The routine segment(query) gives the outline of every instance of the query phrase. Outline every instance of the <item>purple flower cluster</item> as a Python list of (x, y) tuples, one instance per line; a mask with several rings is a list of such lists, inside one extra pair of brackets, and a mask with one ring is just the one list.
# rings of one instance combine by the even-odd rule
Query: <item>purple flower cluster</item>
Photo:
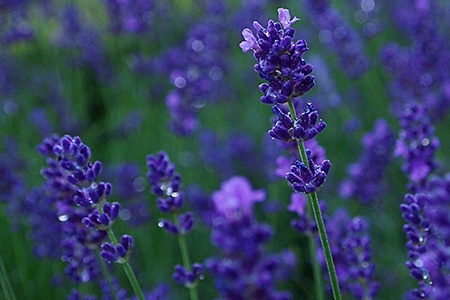
[[(379, 286), (374, 280), (374, 270), (375, 266), (372, 260), (372, 249), (368, 223), (364, 218), (360, 217), (351, 218), (345, 209), (340, 209), (335, 212), (333, 216), (326, 218), (327, 231), (340, 286), (342, 292), (351, 294), (357, 299), (374, 299), (377, 294)], [(305, 196), (301, 194), (295, 193), (291, 195), (291, 203), (288, 210), (298, 213), (298, 218), (293, 220), (291, 224), (294, 228), (302, 234), (307, 235), (316, 234), (317, 230), (315, 221), (310, 220), (306, 211), (307, 200)], [(324, 256), (319, 239), (316, 239), (318, 259), (326, 275), (326, 265)], [(325, 205), (321, 203), (321, 210), (325, 210)]]
[(295, 30), (290, 26), (299, 19), (295, 17), (291, 20), (289, 10), (281, 8), (278, 10), (279, 16), (279, 23), (269, 19), (267, 28), (265, 28), (255, 20), (253, 26), (257, 32), (256, 37), (250, 29), (246, 28), (241, 32), (245, 40), (239, 44), (241, 48), (244, 52), (252, 50), (257, 61), (255, 65), (255, 69), (263, 79), (269, 81), (260, 85), (260, 90), (265, 95), (261, 97), (261, 102), (268, 104), (281, 104), (287, 102), (288, 100), (302, 95), (311, 89), (314, 84), (314, 77), (310, 74), (313, 70), (312, 66), (305, 61), (302, 57), (303, 53), (308, 50), (305, 40), (299, 40), (293, 44)]
[(171, 117), (171, 128), (176, 134), (185, 135), (189, 135), (195, 132), (198, 128), (198, 124), (197, 115), (198, 111), (208, 103), (217, 100), (224, 90), (224, 84), (223, 79), (227, 64), (225, 59), (223, 53), (227, 48), (228, 40), (225, 35), (226, 31), (224, 28), (225, 22), (223, 19), (225, 5), (216, 1), (207, 1), (205, 9), (205, 17), (199, 22), (187, 33), (186, 49), (175, 49), (172, 57), (174, 66), (171, 70), (170, 79), (175, 88), (166, 96), (166, 104)]
[(85, 67), (93, 72), (100, 80), (107, 80), (111, 78), (111, 72), (110, 65), (101, 42), (101, 36), (95, 29), (85, 23), (78, 8), (74, 5), (66, 5), (61, 15), (62, 31), (57, 41), (57, 46), (62, 48), (73, 54), (70, 58), (70, 64), (79, 67)]
[(3, 1), (0, 4), (0, 41), (2, 45), (7, 45), (17, 43), (34, 39), (34, 31), (31, 27), (28, 16), (30, 7), (30, 1), (24, 0), (19, 1)]
[(338, 11), (332, 7), (330, 1), (326, 0), (307, 0), (306, 3), (309, 9), (312, 23), (319, 31), (319, 38), (323, 44), (327, 45), (329, 49), (337, 55), (343, 72), (353, 78), (361, 76), (368, 70), (369, 65), (369, 61), (364, 53), (362, 44), (360, 38), (355, 30), (346, 22)]
[[(188, 233), (193, 227), (194, 223), (194, 219), (191, 212), (182, 213), (180, 212), (183, 205), (183, 194), (180, 190), (181, 176), (176, 170), (175, 166), (170, 160), (167, 154), (161, 151), (156, 155), (147, 155), (147, 161), (148, 171), (147, 176), (154, 195), (157, 196), (157, 206), (160, 211), (166, 214), (171, 214), (174, 221), (163, 219), (159, 220), (158, 225), (166, 231), (179, 237)], [(175, 266), (175, 271), (173, 277), (176, 282), (184, 285), (189, 288), (193, 287), (198, 279), (202, 279), (202, 265), (195, 263), (191, 266), (183, 266), (179, 265)], [(187, 251), (182, 249), (180, 251)]]
[(265, 197), (265, 193), (260, 190), (254, 191), (246, 178), (242, 177), (233, 177), (223, 182), (220, 190), (213, 193), (212, 198), (215, 205), (216, 214), (212, 224), (212, 232), (211, 236), (212, 244), (220, 250), (220, 256), (211, 258), (205, 262), (206, 266), (215, 278), (217, 290), (224, 299), (291, 299), (290, 293), (277, 291), (275, 284), (278, 279), (284, 263), (278, 256), (266, 254), (264, 250), (264, 246), (272, 236), (272, 230), (268, 225), (258, 224), (253, 215), (253, 204), (262, 201)]
[(329, 160), (324, 160), (320, 165), (316, 165), (311, 157), (311, 152), (307, 149), (308, 165), (298, 160), (291, 166), (289, 172), (286, 173), (286, 179), (291, 185), (294, 191), (301, 193), (311, 193), (316, 191), (325, 181), (328, 173), (331, 167), (331, 164)]
[(120, 1), (114, 0), (105, 0), (103, 1), (108, 13), (110, 25), (109, 26), (110, 30), (114, 33), (128, 32), (129, 33), (142, 33), (147, 32), (150, 30), (154, 17), (152, 13), (152, 9), (154, 5), (153, 1), (143, 0)]
[[(63, 247), (62, 260), (68, 263), (66, 273), (75, 281), (88, 282), (99, 275), (99, 267), (95, 252), (106, 236), (106, 232), (118, 216), (120, 208), (118, 203), (109, 203), (106, 199), (110, 196), (112, 187), (109, 183), (95, 182), (101, 170), (101, 163), (97, 161), (91, 162), (91, 151), (79, 138), (66, 135), (63, 137), (53, 136), (44, 140), (38, 147), (38, 151), (47, 158), (48, 167), (42, 170), (42, 174), (46, 180), (44, 187), (46, 194), (53, 202), (57, 209), (57, 213), (63, 235), (61, 243)], [(107, 255), (110, 251), (105, 242), (102, 246), (101, 256), (108, 258), (107, 262), (124, 262), (131, 250), (132, 242), (128, 242), (127, 247), (123, 246), (124, 250), (119, 253), (116, 260)], [(131, 240), (130, 236), (123, 236), (127, 239)]]
[(408, 175), (410, 182), (410, 189), (416, 190), (424, 187), (427, 177), (438, 167), (434, 157), (435, 153), (440, 146), (439, 140), (434, 134), (434, 127), (425, 107), (417, 103), (410, 103), (399, 117), (399, 121), (402, 128), (395, 148), (394, 155), (398, 157), (402, 157), (404, 161), (403, 166), (403, 171)]
[(406, 264), (410, 270), (410, 275), (419, 282), (419, 287), (413, 290), (407, 295), (409, 299), (447, 299), (450, 295), (449, 285), (450, 283), (450, 257), (448, 249), (448, 244), (450, 240), (450, 232), (449, 228), (450, 224), (450, 173), (443, 177), (439, 177), (435, 176), (427, 180), (427, 185), (419, 192), (415, 194), (406, 194), (405, 201), (401, 206), (403, 212), (403, 216), (407, 223), (404, 228), (408, 238), (407, 246), (409, 259)]
[(376, 121), (373, 131), (368, 132), (362, 139), (363, 148), (363, 152), (358, 161), (349, 165), (347, 169), (348, 178), (343, 181), (340, 186), (340, 196), (346, 199), (351, 198), (355, 198), (362, 203), (368, 204), (381, 197), (386, 188), (386, 184), (383, 180), (385, 177), (386, 169), (389, 164), (395, 142), (394, 135), (387, 122), (383, 118)]
[(323, 120), (319, 119), (318, 111), (309, 102), (297, 120), (293, 121), (289, 113), (285, 113), (277, 106), (273, 106), (272, 111), (278, 116), (278, 120), (268, 133), (270, 137), (287, 142), (298, 140), (306, 141), (312, 139), (325, 129), (326, 124)]
[(389, 43), (381, 50), (381, 60), (393, 78), (389, 81), (389, 89), (395, 112), (400, 115), (405, 105), (413, 100), (423, 104), (432, 116), (444, 116), (450, 107), (450, 44), (447, 37), (447, 26), (440, 26), (449, 18), (443, 11), (448, 11), (443, 2), (435, 1), (416, 1), (412, 4), (402, 0), (392, 5), (392, 18), (411, 41), (407, 46), (401, 46), (395, 43)]

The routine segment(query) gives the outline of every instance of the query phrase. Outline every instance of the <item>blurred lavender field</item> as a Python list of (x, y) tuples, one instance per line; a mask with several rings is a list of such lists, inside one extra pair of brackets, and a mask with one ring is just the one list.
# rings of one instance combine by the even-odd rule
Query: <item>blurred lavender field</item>
[[(333, 298), (315, 223), (309, 218), (305, 199), (294, 184), (300, 175), (291, 166), (299, 155), (293, 137), (304, 140), (313, 166), (328, 159), (333, 167), (321, 165), (327, 175), (318, 192), (342, 294), (344, 299), (450, 299), (450, 157), (446, 149), (450, 149), (450, 2), (445, 0), (382, 1), (246, 0), (88, 0), (68, 1), (0, 0), (0, 231), (0, 299), (137, 299), (120, 263), (128, 261), (147, 299), (195, 299), (194, 289), (200, 299), (316, 299), (313, 259), (319, 261), (326, 299)], [(259, 57), (273, 41), (253, 40), (247, 28), (258, 34), (257, 20), (263, 27), (277, 28), (285, 43), (303, 40), (301, 58), (305, 87), (297, 94), (285, 85), (273, 92), (272, 74), (285, 78), (286, 66), (266, 73), (275, 57), (264, 60)], [(293, 132), (284, 94), (294, 95), (297, 112), (305, 123), (314, 125), (312, 132)], [(290, 20), (278, 19), (277, 8), (289, 8)], [(114, 229), (118, 242), (110, 241), (106, 229)], [(317, 252), (310, 247), (316, 237)]]

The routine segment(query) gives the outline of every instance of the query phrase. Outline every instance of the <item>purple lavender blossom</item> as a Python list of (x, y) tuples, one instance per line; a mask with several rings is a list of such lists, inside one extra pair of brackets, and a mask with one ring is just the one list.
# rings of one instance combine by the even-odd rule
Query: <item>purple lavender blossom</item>
[(141, 175), (139, 166), (134, 163), (124, 163), (118, 166), (106, 169), (106, 176), (115, 188), (112, 193), (112, 197), (125, 200), (122, 203), (119, 218), (130, 223), (133, 226), (138, 226), (146, 224), (150, 217), (150, 210), (146, 193), (146, 179)]
[[(226, 181), (223, 182), (220, 190), (213, 193), (212, 195), (212, 199), (215, 205), (216, 212), (229, 219), (238, 219), (244, 217), (251, 217), (252, 215), (254, 203), (262, 201), (265, 199), (265, 192), (261, 190), (254, 191), (245, 177), (235, 176)], [(222, 200), (226, 199), (226, 201)]]
[[(215, 1), (206, 1), (205, 8), (205, 17), (200, 20), (187, 34), (186, 46), (184, 49), (175, 49), (172, 58), (176, 58), (172, 63), (170, 78), (174, 88), (166, 97), (166, 104), (171, 117), (171, 128), (176, 134), (183, 135), (189, 135), (195, 132), (198, 128), (198, 124), (197, 115), (199, 110), (210, 102), (216, 101), (224, 93), (226, 86), (223, 81), (224, 74), (227, 68), (227, 64), (224, 57), (223, 53), (227, 48), (228, 40), (225, 35), (226, 31), (224, 27), (225, 21), (223, 18), (226, 7), (224, 3)], [(229, 86), (226, 92), (228, 96), (230, 91)]]
[(28, 15), (29, 11), (30, 5), (29, 1), (3, 1), (0, 5), (0, 19), (2, 20), (0, 24), (0, 41), (2, 45), (7, 45), (27, 41), (34, 39), (34, 31), (30, 24)]
[(408, 6), (405, 1), (398, 1), (393, 4), (392, 18), (411, 41), (409, 45), (402, 46), (392, 43), (385, 46), (381, 53), (381, 59), (389, 72), (393, 77), (390, 81), (389, 89), (395, 113), (400, 114), (404, 108), (404, 105), (412, 101), (416, 101), (424, 105), (431, 115), (440, 117), (444, 116), (450, 106), (449, 80), (450, 76), (450, 47), (445, 26), (441, 26), (447, 19), (443, 2), (435, 1), (415, 1)]
[(294, 43), (292, 41), (294, 37), (295, 31), (290, 25), (299, 19), (295, 17), (291, 20), (290, 14), (287, 9), (279, 8), (279, 22), (269, 21), (266, 29), (256, 21), (252, 24), (257, 33), (256, 38), (250, 29), (246, 28), (241, 32), (245, 40), (239, 44), (241, 48), (244, 52), (252, 50), (255, 58), (258, 62), (255, 66), (255, 70), (259, 73), (260, 77), (269, 82), (260, 85), (260, 90), (265, 94), (261, 98), (261, 103), (272, 104), (281, 104), (287, 102), (288, 100), (302, 95), (311, 89), (314, 84), (314, 77), (310, 74), (314, 68), (302, 58), (302, 54), (308, 50), (305, 40), (300, 40)]
[(364, 149), (362, 154), (358, 161), (352, 164), (347, 168), (348, 178), (341, 183), (340, 188), (340, 196), (346, 199), (353, 197), (363, 203), (368, 204), (381, 197), (386, 188), (384, 180), (386, 171), (394, 146), (394, 135), (387, 122), (383, 119), (376, 120), (376, 122), (373, 130), (365, 135), (362, 142)]
[(279, 278), (279, 270), (286, 261), (282, 262), (280, 257), (268, 255), (264, 250), (264, 246), (272, 236), (272, 229), (267, 225), (262, 225), (257, 223), (253, 216), (253, 204), (263, 199), (266, 195), (261, 191), (253, 191), (248, 181), (242, 177), (234, 177), (223, 183), (220, 190), (213, 193), (213, 197), (216, 208), (216, 217), (212, 224), (212, 242), (221, 252), (220, 256), (211, 258), (206, 261), (205, 265), (215, 278), (217, 289), (222, 297), (229, 299), (291, 299), (290, 293), (276, 291), (275, 283)]
[(400, 124), (402, 128), (395, 149), (394, 156), (404, 158), (403, 171), (408, 175), (410, 182), (410, 189), (416, 190), (424, 187), (427, 177), (438, 167), (434, 157), (435, 153), (440, 146), (439, 140), (434, 134), (434, 127), (430, 120), (426, 108), (417, 103), (412, 103), (405, 108), (399, 119)]
[(116, 245), (106, 242), (101, 245), (101, 250), (100, 255), (109, 263), (126, 263), (128, 260), (131, 252), (133, 248), (133, 240), (131, 236), (127, 235), (123, 235), (120, 239), (119, 243)]
[(156, 156), (152, 155), (147, 155), (147, 165), (149, 170), (147, 174), (153, 194), (157, 196), (157, 205), (159, 210), (165, 213), (179, 210), (183, 204), (183, 194), (179, 189), (181, 181), (181, 174), (176, 173), (174, 164), (169, 159), (166, 153), (161, 151)]
[(189, 272), (186, 268), (180, 265), (175, 266), (174, 270), (175, 270), (173, 277), (176, 282), (187, 287), (194, 285), (197, 280), (203, 278), (203, 266), (200, 264), (193, 264), (192, 268)]
[[(350, 218), (345, 210), (342, 209), (335, 212), (333, 216), (326, 220), (328, 235), (339, 281), (342, 292), (351, 294), (357, 299), (374, 299), (377, 294), (379, 286), (374, 279), (374, 270), (375, 266), (372, 260), (372, 251), (371, 240), (368, 231), (369, 229), (367, 221), (361, 217)], [(318, 242), (317, 256), (324, 270), (326, 269), (325, 261), (322, 250)]]
[(69, 59), (71, 59), (70, 63), (78, 67), (86, 67), (95, 73), (98, 78), (105, 81), (111, 79), (111, 70), (104, 50), (101, 44), (99, 33), (92, 27), (84, 22), (77, 7), (71, 4), (65, 6), (62, 12), (61, 20), (62, 24), (62, 31), (56, 45), (64, 49), (71, 50), (74, 55)]
[[(361, 217), (357, 217), (351, 218), (345, 209), (339, 209), (330, 217), (326, 216), (325, 222), (327, 226), (328, 238), (331, 248), (341, 291), (352, 295), (357, 299), (374, 299), (378, 291), (379, 285), (374, 279), (374, 270), (375, 266), (373, 262), (371, 240), (369, 234), (369, 229), (367, 221)], [(317, 229), (315, 221), (310, 219), (305, 210), (307, 203), (307, 198), (303, 194), (294, 193), (291, 197), (291, 203), (288, 210), (298, 213), (298, 218), (291, 222), (292, 226), (303, 235), (317, 235)], [(319, 238), (316, 239), (318, 260), (326, 275), (326, 263)], [(320, 210), (325, 211), (325, 204), (321, 201)]]
[(153, 1), (137, 0), (126, 1), (108, 0), (103, 0), (107, 10), (109, 18), (109, 28), (113, 33), (118, 34), (122, 32), (135, 33), (141, 34), (149, 31), (151, 27), (154, 17), (152, 10), (154, 5)]
[(286, 179), (290, 184), (294, 191), (302, 193), (311, 193), (316, 191), (325, 181), (331, 166), (330, 160), (325, 160), (318, 165), (315, 164), (311, 157), (310, 151), (307, 149), (308, 165), (306, 165), (302, 162), (298, 160), (291, 166), (289, 171), (286, 175)]
[(348, 25), (338, 11), (332, 7), (330, 1), (326, 0), (307, 0), (306, 3), (309, 9), (312, 23), (319, 31), (319, 38), (331, 51), (335, 52), (339, 60), (343, 72), (353, 78), (362, 76), (368, 69), (369, 65), (369, 61), (364, 52), (360, 38), (350, 25)]

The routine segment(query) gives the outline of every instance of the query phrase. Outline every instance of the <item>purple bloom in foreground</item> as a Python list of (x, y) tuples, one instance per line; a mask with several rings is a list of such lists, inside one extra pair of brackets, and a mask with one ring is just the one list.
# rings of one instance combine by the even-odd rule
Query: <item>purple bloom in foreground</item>
[(310, 74), (314, 68), (302, 58), (302, 54), (308, 50), (305, 40), (300, 40), (294, 43), (293, 40), (295, 31), (290, 25), (299, 19), (295, 17), (290, 21), (290, 14), (287, 9), (279, 8), (279, 22), (269, 21), (266, 29), (256, 21), (252, 24), (256, 32), (256, 37), (250, 29), (246, 28), (241, 32), (245, 40), (239, 44), (244, 53), (252, 50), (257, 63), (255, 69), (261, 77), (269, 82), (260, 85), (260, 90), (265, 94), (261, 98), (261, 102), (268, 104), (282, 104), (295, 97), (301, 96), (312, 88), (314, 84), (314, 77)]
[(242, 177), (234, 177), (223, 183), (220, 190), (212, 194), (216, 210), (216, 215), (212, 223), (212, 242), (220, 251), (220, 256), (211, 258), (206, 261), (205, 265), (215, 278), (217, 290), (224, 299), (291, 299), (290, 293), (277, 291), (275, 284), (280, 278), (283, 269), (288, 262), (280, 256), (265, 254), (264, 246), (272, 236), (272, 229), (267, 225), (257, 223), (253, 216), (253, 204), (262, 200), (265, 196), (264, 192), (253, 190), (246, 178)]
[[(213, 193), (212, 195), (212, 199), (215, 205), (216, 212), (230, 219), (243, 217), (244, 216), (251, 217), (253, 209), (253, 204), (265, 200), (265, 191), (259, 190), (254, 191), (247, 179), (243, 177), (235, 176), (228, 180), (223, 182), (220, 190)], [(222, 200), (226, 199), (226, 201)]]

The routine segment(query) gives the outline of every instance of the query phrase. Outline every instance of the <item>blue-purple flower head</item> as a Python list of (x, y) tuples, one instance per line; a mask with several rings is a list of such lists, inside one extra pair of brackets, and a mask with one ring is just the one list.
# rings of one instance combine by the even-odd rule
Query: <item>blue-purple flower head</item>
[(269, 82), (260, 85), (260, 90), (265, 94), (261, 98), (261, 102), (268, 104), (279, 104), (287, 102), (288, 100), (302, 95), (311, 89), (314, 85), (314, 77), (309, 74), (313, 71), (313, 67), (302, 58), (302, 54), (308, 50), (307, 45), (305, 40), (293, 41), (295, 30), (290, 26), (298, 20), (295, 16), (292, 20), (288, 9), (278, 8), (279, 20), (277, 23), (270, 19), (266, 28), (256, 21), (252, 24), (256, 31), (256, 35), (247, 27), (241, 32), (245, 40), (239, 44), (244, 53), (252, 50), (257, 61), (255, 65), (255, 69), (261, 77)]
[(312, 139), (325, 129), (326, 124), (323, 120), (319, 119), (319, 112), (313, 107), (311, 103), (308, 103), (299, 117), (294, 123), (289, 113), (285, 113), (277, 106), (273, 106), (272, 110), (279, 118), (272, 128), (268, 133), (271, 138), (284, 141), (288, 143), (297, 140), (307, 141)]
[(217, 213), (230, 220), (233, 219), (238, 219), (242, 217), (252, 217), (253, 207), (254, 203), (263, 201), (265, 197), (265, 192), (261, 190), (253, 190), (249, 182), (245, 177), (235, 176), (226, 181), (223, 182), (220, 190), (213, 193), (212, 197)]
[(292, 165), (289, 171), (286, 175), (286, 178), (291, 185), (294, 191), (301, 193), (311, 193), (316, 191), (325, 181), (328, 173), (331, 167), (331, 162), (328, 160), (324, 160), (321, 164), (317, 165), (315, 163), (311, 158), (311, 153), (307, 149), (308, 165), (298, 160)]

